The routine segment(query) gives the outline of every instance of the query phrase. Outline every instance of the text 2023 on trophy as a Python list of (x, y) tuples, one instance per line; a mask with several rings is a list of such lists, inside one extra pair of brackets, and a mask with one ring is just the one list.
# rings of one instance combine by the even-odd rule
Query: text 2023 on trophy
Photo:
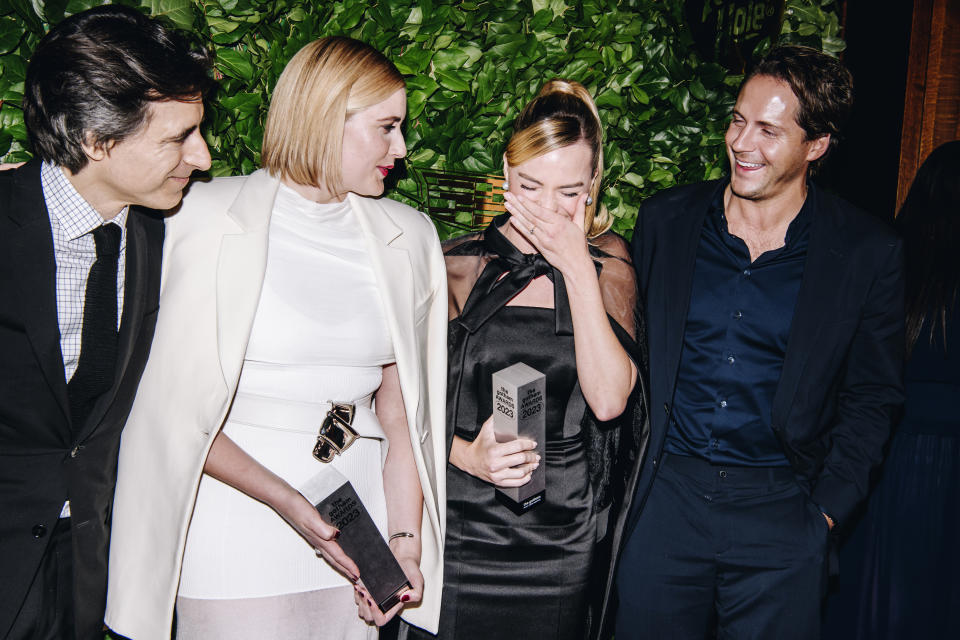
[(522, 486), (514, 488), (497, 488), (497, 499), (519, 515), (543, 501), (545, 494), (545, 447), (546, 433), (545, 424), (546, 408), (545, 404), (546, 384), (545, 375), (523, 363), (517, 363), (492, 374), (493, 406), (493, 424), (497, 442), (507, 442), (522, 437), (535, 441), (537, 445), (535, 452), (540, 455), (542, 463), (532, 472), (530, 481)]
[(331, 466), (309, 479), (300, 489), (300, 493), (314, 505), (325, 521), (340, 530), (339, 544), (360, 569), (360, 576), (364, 586), (384, 613), (399, 602), (403, 591), (410, 587), (404, 572), (348, 479)]

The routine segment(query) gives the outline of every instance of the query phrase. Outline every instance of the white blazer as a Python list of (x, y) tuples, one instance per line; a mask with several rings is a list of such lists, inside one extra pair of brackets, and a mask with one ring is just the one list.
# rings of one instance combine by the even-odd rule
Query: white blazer
[[(179, 212), (167, 219), (159, 313), (151, 352), (121, 442), (112, 526), (106, 622), (114, 631), (137, 640), (169, 640), (186, 536), (204, 464), (212, 440), (224, 422), (235, 393), (265, 274), (269, 223), (279, 181), (262, 170), (245, 177), (224, 178), (192, 185)], [(400, 384), (424, 498), (421, 570), (425, 581), (423, 603), (402, 613), (408, 622), (435, 632), (440, 608), (445, 522), (445, 416), (447, 304), (445, 268), (436, 231), (426, 215), (393, 200), (347, 196), (365, 237), (393, 339)]]

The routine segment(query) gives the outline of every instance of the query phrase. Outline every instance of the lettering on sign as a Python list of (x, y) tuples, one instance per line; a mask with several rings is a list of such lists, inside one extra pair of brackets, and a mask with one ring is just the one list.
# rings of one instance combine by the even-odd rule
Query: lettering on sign
[(784, 0), (687, 0), (684, 10), (686, 19), (701, 55), (707, 60), (717, 62), (737, 73), (744, 73), (751, 64), (753, 51), (763, 38), (774, 40), (780, 31), (783, 17)]

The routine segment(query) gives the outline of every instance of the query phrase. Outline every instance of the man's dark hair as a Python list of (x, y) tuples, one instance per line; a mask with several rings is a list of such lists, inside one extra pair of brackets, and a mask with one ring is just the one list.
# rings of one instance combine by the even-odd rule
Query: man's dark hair
[(35, 156), (76, 173), (88, 163), (82, 145), (85, 140), (92, 145), (109, 146), (135, 134), (146, 121), (150, 102), (206, 96), (214, 84), (210, 76), (211, 56), (205, 49), (191, 46), (184, 37), (131, 7), (108, 5), (81, 12), (62, 21), (41, 40), (28, 65), (23, 102), (24, 121)]
[(772, 77), (788, 84), (800, 103), (796, 119), (798, 125), (804, 130), (807, 140), (812, 140), (830, 133), (830, 144), (825, 154), (811, 164), (811, 171), (815, 171), (839, 142), (839, 134), (851, 111), (853, 100), (853, 81), (850, 72), (835, 58), (813, 48), (794, 45), (785, 45), (773, 49), (753, 67), (744, 79), (741, 89), (752, 78), (760, 75)]

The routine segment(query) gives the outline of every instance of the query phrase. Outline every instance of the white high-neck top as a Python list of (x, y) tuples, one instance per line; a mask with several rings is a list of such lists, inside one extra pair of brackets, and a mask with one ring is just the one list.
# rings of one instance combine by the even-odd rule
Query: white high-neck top
[[(296, 488), (327, 466), (311, 457), (318, 430), (331, 401), (354, 401), (359, 409), (353, 425), (363, 437), (330, 464), (349, 478), (382, 532), (386, 532), (386, 508), (381, 475), (386, 442), (371, 405), (371, 397), (382, 382), (382, 366), (396, 361), (387, 320), (363, 234), (348, 202), (321, 204), (309, 201), (281, 183), (270, 222), (267, 267), (235, 400), (223, 431), (255, 459)], [(191, 598), (248, 598), (301, 592), (351, 584), (331, 569), (298, 534), (269, 507), (204, 474), (187, 538), (179, 595)]]

